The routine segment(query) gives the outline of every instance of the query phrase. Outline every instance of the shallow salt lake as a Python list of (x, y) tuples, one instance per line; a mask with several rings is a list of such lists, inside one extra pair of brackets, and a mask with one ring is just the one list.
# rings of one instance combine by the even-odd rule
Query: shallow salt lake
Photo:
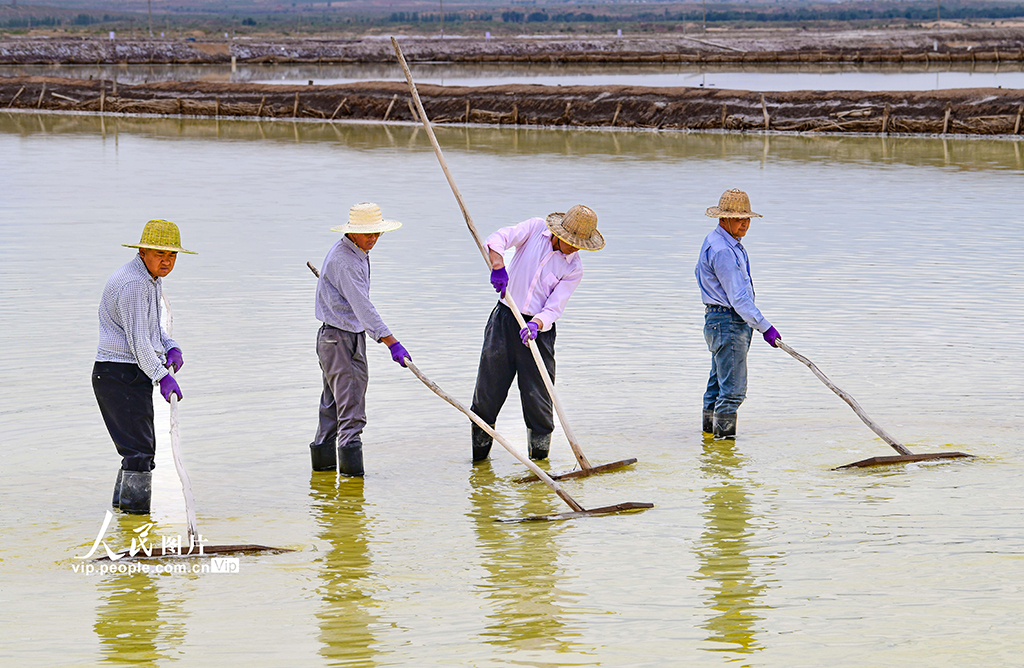
[[(558, 388), (572, 427), (592, 463), (638, 457), (630, 470), (563, 484), (586, 507), (642, 500), (657, 505), (644, 513), (561, 522), (513, 524), (494, 521), (566, 508), (545, 486), (517, 484), (524, 467), (496, 446), (489, 463), (471, 465), (468, 421), (371, 343), (365, 480), (310, 473), (308, 446), (315, 430), (320, 381), (315, 351), (314, 280), (304, 263), (320, 264), (351, 204), (369, 199), (405, 225), (374, 248), (372, 300), (425, 375), (468, 403), (486, 317), (495, 300), (488, 276), (422, 130), (406, 126), (87, 117), (0, 112), (0, 546), (0, 657), (22, 666), (99, 664), (452, 666), (1002, 666), (1015, 664), (1024, 635), (1023, 436), (1024, 215), (1019, 207), (1024, 147), (1013, 141), (884, 137), (819, 137), (438, 127), (450, 167), (481, 232), (584, 202), (597, 211), (608, 248), (584, 257), (586, 275), (558, 326)], [(294, 553), (241, 557), (238, 573), (82, 573), (80, 569), (104, 518), (118, 464), (88, 382), (96, 343), (96, 309), (106, 277), (130, 258), (144, 222), (157, 216), (178, 222), (187, 249), (165, 284), (184, 354), (181, 444), (196, 500), (199, 530), (210, 544), (257, 543), (292, 548)], [(851, 471), (832, 467), (892, 451), (801, 364), (755, 337), (750, 356), (750, 385), (735, 444), (703, 440), (699, 403), (709, 365), (693, 268), (702, 239), (715, 223), (702, 213), (727, 187), (743, 187), (760, 213), (746, 239), (760, 307), (788, 342), (855, 397), (868, 414), (914, 451), (963, 450), (975, 460)], [(184, 513), (168, 450), (166, 405), (158, 402), (160, 446), (150, 537), (183, 535)], [(117, 515), (104, 540), (113, 548), (128, 547), (148, 518)], [(499, 420), (498, 430), (524, 448), (525, 430), (514, 395)], [(575, 461), (557, 429), (548, 468), (561, 472)]]

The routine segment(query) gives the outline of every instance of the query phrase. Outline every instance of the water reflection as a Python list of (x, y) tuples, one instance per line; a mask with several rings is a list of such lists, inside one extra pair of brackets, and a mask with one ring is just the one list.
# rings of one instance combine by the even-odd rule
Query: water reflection
[[(489, 460), (475, 465), (470, 478), (474, 523), (485, 570), (485, 583), (479, 586), (485, 598), (491, 603), (483, 636), (485, 642), (510, 651), (545, 651), (568, 654), (577, 650), (573, 640), (580, 633), (567, 623), (565, 608), (572, 594), (559, 587), (558, 565), (559, 553), (556, 540), (562, 529), (561, 523), (533, 523), (511, 524), (497, 522), (495, 518), (549, 512), (549, 507), (540, 508), (529, 502), (523, 503), (522, 495), (509, 493), (522, 491), (528, 493), (529, 487), (510, 490), (505, 483), (496, 478)], [(530, 665), (564, 665), (530, 660)]]
[(708, 580), (706, 605), (711, 609), (711, 615), (702, 626), (708, 632), (709, 650), (751, 653), (764, 648), (757, 638), (759, 618), (754, 611), (765, 604), (758, 602), (765, 588), (752, 571), (750, 554), (753, 518), (749, 493), (744, 480), (737, 475), (741, 461), (733, 441), (716, 441), (706, 438), (700, 469), (708, 484), (704, 489), (704, 530), (696, 547), (700, 574)]
[[(872, 165), (881, 163), (947, 167), (962, 170), (1022, 169), (1020, 140), (1001, 139), (888, 136), (873, 137), (832, 135), (822, 136), (662, 132), (569, 132), (551, 128), (438, 126), (435, 131), (447, 154), (462, 152), (505, 157), (551, 155), (621, 156), (625, 160), (651, 162), (668, 159), (715, 160), (760, 154), (763, 168), (769, 160), (808, 163), (854, 163)], [(235, 141), (328, 142), (355, 149), (372, 150), (400, 148), (404, 151), (431, 152), (431, 147), (416, 125), (274, 121), (113, 117), (13, 112), (0, 110), (0, 134), (111, 134), (116, 143), (119, 133), (144, 136)]]
[[(160, 585), (160, 577), (185, 577), (180, 575), (160, 576), (140, 572), (131, 574), (109, 574), (98, 582), (99, 598), (94, 627), (105, 663), (123, 665), (154, 665), (160, 661), (174, 659), (185, 636), (185, 616), (181, 598)], [(130, 545), (135, 529), (149, 522), (148, 518), (117, 514), (107, 535), (107, 544), (115, 551)]]
[(376, 603), (370, 593), (371, 560), (367, 541), (368, 531), (362, 478), (340, 478), (329, 473), (313, 473), (311, 477), (310, 488), (311, 506), (315, 521), (320, 528), (319, 537), (331, 546), (320, 560), (319, 572), (322, 583), (317, 590), (322, 604), (317, 613), (320, 627), (320, 654), (332, 664), (373, 666), (377, 664), (373, 648), (375, 640), (371, 629), (379, 622), (375, 612)]

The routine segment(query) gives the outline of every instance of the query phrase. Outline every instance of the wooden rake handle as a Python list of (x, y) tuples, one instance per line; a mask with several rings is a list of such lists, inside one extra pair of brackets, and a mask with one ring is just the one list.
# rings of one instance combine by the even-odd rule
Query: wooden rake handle
[[(391, 40), (397, 57), (405, 75), (415, 105), (437, 158), (455, 197), (471, 234), (489, 270), (492, 268), (487, 250), (483, 243), (461, 195), (454, 181), (421, 101), (410, 70), (396, 39), (392, 36)], [(551, 379), (534, 340), (529, 340), (528, 345), (559, 419), (561, 425), (575, 457), (580, 467), (586, 471), (593, 467), (584, 454), (570, 426), (561, 403), (556, 393)], [(527, 326), (521, 312), (512, 297), (506, 293), (505, 300), (517, 321), (521, 329)]]
[(910, 450), (898, 442), (868, 416), (853, 397), (830, 381), (818, 367), (806, 357), (798, 353), (780, 339), (776, 341), (776, 346), (789, 354), (797, 360), (805, 365), (830, 389), (846, 402), (863, 422), (882, 439), (902, 455), (913, 455)]

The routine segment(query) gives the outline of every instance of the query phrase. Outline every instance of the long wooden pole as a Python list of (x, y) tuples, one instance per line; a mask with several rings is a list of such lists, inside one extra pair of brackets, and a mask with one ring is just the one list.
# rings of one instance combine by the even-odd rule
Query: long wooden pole
[[(193, 496), (189, 477), (184, 465), (180, 450), (178, 422), (178, 402), (177, 395), (172, 394), (170, 400), (170, 435), (173, 460), (181, 483), (185, 503), (190, 549), (198, 536)], [(172, 337), (173, 325), (173, 313), (165, 292), (162, 297), (167, 311), (167, 320), (166, 329), (168, 337)], [(173, 366), (167, 370), (174, 377)]]
[(805, 365), (830, 389), (846, 402), (863, 422), (882, 439), (902, 455), (913, 455), (910, 450), (898, 442), (868, 416), (853, 397), (830, 381), (818, 367), (806, 357), (798, 353), (779, 339), (775, 345), (783, 350)]
[[(491, 269), (489, 254), (483, 243), (451, 174), (424, 109), (407, 63), (396, 39), (391, 37), (392, 43), (407, 80), (415, 104), (426, 132), (442, 169), (457, 201), (467, 225), (482, 256), (489, 270)], [(572, 431), (561, 403), (558, 398), (549, 374), (534, 341), (529, 339), (528, 345), (553, 404), (564, 432), (576, 459), (582, 469), (587, 470), (593, 468), (584, 454)], [(526, 328), (526, 322), (511, 295), (506, 292), (505, 300), (521, 328)]]

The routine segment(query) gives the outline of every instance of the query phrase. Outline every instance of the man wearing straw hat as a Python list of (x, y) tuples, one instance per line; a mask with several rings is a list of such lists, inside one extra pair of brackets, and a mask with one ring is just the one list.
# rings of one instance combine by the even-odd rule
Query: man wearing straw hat
[(781, 336), (755, 306), (755, 297), (748, 255), (741, 241), (750, 226), (751, 218), (763, 216), (752, 211), (748, 195), (739, 189), (729, 189), (721, 196), (719, 205), (706, 209), (706, 216), (719, 219), (719, 224), (704, 240), (695, 272), (705, 309), (704, 336), (712, 356), (712, 368), (703, 401), (702, 430), (718, 439), (735, 439), (738, 408), (745, 398), (747, 383), (747, 368), (746, 359), (754, 329), (758, 330), (768, 344), (774, 347)]
[(183, 395), (169, 368), (177, 372), (183, 365), (181, 348), (161, 328), (160, 320), (163, 278), (174, 269), (177, 253), (196, 254), (181, 247), (179, 228), (174, 223), (164, 220), (152, 220), (146, 223), (139, 243), (122, 245), (139, 249), (137, 255), (108, 278), (99, 309), (99, 341), (92, 376), (92, 385), (104, 422), (122, 460), (114, 488), (112, 505), (127, 513), (148, 514), (150, 510), (151, 472), (155, 465), (155, 442), (153, 384), (159, 383), (161, 395), (169, 402), (173, 393), (181, 400)]
[(393, 361), (405, 367), (405, 358), (412, 358), (385, 325), (369, 299), (370, 277), (369, 253), (382, 233), (396, 230), (401, 227), (401, 222), (384, 220), (379, 206), (372, 203), (362, 203), (351, 206), (348, 223), (330, 230), (345, 234), (329, 251), (322, 265), (316, 292), (315, 315), (323, 323), (317, 338), (317, 351), (323, 378), (323, 388), (319, 410), (319, 423), (314, 442), (310, 444), (313, 471), (336, 470), (347, 477), (364, 475), (362, 452), (361, 433), (366, 423), (365, 396), (368, 380), (365, 340), (367, 333), (375, 341), (384, 343), (389, 347)]
[[(546, 219), (537, 217), (500, 229), (485, 240), (492, 266), (491, 284), (502, 297), (491, 313), (486, 326), (471, 410), (493, 427), (509, 391), (513, 378), (517, 376), (524, 417), (528, 432), (528, 447), (530, 459), (545, 459), (548, 455), (553, 424), (552, 402), (535, 362), (527, 347), (529, 339), (535, 340), (552, 382), (555, 376), (555, 322), (561, 315), (584, 274), (578, 250), (598, 251), (606, 244), (597, 227), (597, 215), (591, 208), (576, 204), (565, 213), (551, 213)], [(474, 424), (472, 428), (472, 461), (487, 459), (492, 442), (491, 437)], [(528, 325), (521, 329), (505, 301), (506, 289), (520, 309)], [(516, 251), (507, 271), (504, 264), (503, 252), (514, 247)]]

